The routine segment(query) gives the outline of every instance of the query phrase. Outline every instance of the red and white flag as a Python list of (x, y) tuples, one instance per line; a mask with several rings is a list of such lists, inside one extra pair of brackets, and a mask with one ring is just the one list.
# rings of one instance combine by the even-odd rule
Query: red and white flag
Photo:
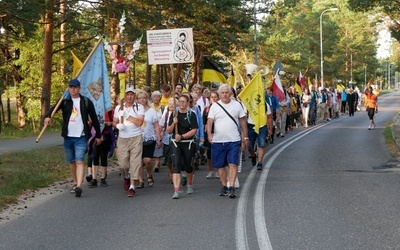
[(300, 86), (304, 86), (306, 83), (305, 79), (301, 72), (300, 70), (299, 77)]
[(272, 89), (273, 95), (274, 95), (278, 98), (279, 102), (282, 102), (285, 98), (284, 92), (283, 89), (280, 78), (278, 72), (280, 71), (277, 71), (274, 78), (272, 85)]

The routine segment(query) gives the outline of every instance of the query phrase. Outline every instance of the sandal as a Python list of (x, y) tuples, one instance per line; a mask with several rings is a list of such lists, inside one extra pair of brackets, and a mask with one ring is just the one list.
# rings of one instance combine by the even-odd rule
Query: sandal
[(75, 189), (77, 186), (78, 185), (74, 184), (70, 191), (70, 193), (75, 193)]
[(154, 180), (152, 176), (152, 175), (149, 177), (147, 177), (147, 181), (149, 186), (152, 187), (154, 184)]
[(136, 188), (140, 189), (144, 188), (144, 182), (139, 182), (136, 186)]

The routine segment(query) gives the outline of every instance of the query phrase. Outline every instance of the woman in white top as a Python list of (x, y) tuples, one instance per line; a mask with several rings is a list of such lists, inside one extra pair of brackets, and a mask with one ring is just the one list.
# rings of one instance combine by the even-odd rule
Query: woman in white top
[(136, 188), (144, 188), (143, 173), (143, 165), (146, 170), (146, 176), (149, 187), (153, 187), (154, 181), (152, 174), (153, 170), (153, 161), (155, 146), (161, 148), (162, 146), (160, 130), (158, 120), (157, 113), (154, 108), (149, 107), (149, 97), (147, 92), (143, 91), (138, 91), (138, 103), (143, 105), (145, 114), (144, 115), (144, 121), (141, 127), (142, 131), (143, 143), (143, 147), (142, 156), (143, 164), (140, 168), (139, 177), (139, 183)]
[(303, 119), (305, 123), (304, 127), (306, 127), (307, 129), (308, 125), (309, 113), (311, 101), (311, 95), (309, 90), (307, 86), (304, 90), (304, 92), (301, 99), (302, 109), (302, 111)]
[(165, 109), (159, 122), (162, 140), (163, 146), (163, 156), (165, 157), (165, 161), (167, 166), (169, 170), (169, 177), (172, 182), (173, 169), (172, 168), (172, 161), (170, 147), (170, 140), (171, 134), (169, 134), (166, 130), (168, 126), (171, 115), (175, 110), (176, 105), (174, 104), (177, 102), (174, 98), (170, 98), (168, 101), (168, 107), (166, 108)]
[[(151, 95), (152, 102), (150, 106), (152, 108), (156, 111), (157, 115), (157, 119), (158, 121), (160, 120), (162, 115), (165, 108), (165, 107), (160, 104), (161, 96), (161, 92), (159, 91), (153, 91)], [(154, 152), (155, 166), (154, 170), (155, 172), (159, 172), (160, 162), (161, 158), (163, 155), (163, 147), (158, 147), (158, 145), (156, 144)]]

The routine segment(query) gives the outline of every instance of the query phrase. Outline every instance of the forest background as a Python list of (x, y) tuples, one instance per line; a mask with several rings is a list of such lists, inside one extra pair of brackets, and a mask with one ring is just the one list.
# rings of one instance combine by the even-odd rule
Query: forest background
[[(281, 82), (287, 87), (294, 84), (300, 73), (316, 85), (320, 76), (320, 21), (323, 20), (324, 86), (334, 87), (339, 83), (347, 85), (351, 79), (361, 89), (370, 80), (377, 84), (382, 83), (384, 88), (390, 88), (388, 74), (399, 68), (400, 46), (400, 0), (224, 0), (182, 0), (178, 1), (164, 0), (87, 0), (83, 1), (69, 0), (0, 0), (0, 95), (5, 98), (0, 98), (0, 135), (12, 122), (15, 113), (17, 128), (38, 131), (44, 114), (60, 97), (72, 75), (72, 52), (83, 62), (100, 38), (108, 42), (135, 41), (142, 36), (141, 45), (132, 61), (128, 82), (139, 88), (150, 86), (152, 90), (158, 90), (162, 84), (176, 85), (179, 81), (190, 88), (201, 81), (203, 56), (208, 56), (228, 76), (233, 66), (238, 84), (247, 84), (245, 64), (251, 63), (268, 66), (270, 73), (263, 78), (266, 85), (272, 82), (273, 74), (272, 69), (277, 61), (281, 61), (286, 73)], [(195, 59), (193, 64), (147, 65), (146, 29), (193, 28)], [(377, 58), (378, 34), (382, 28), (390, 30), (393, 41), (389, 58)], [(118, 77), (111, 73), (111, 60), (107, 54), (113, 100), (118, 100)], [(124, 12), (126, 17), (125, 29), (121, 35), (118, 24)], [(322, 14), (323, 10), (337, 6), (338, 11)], [(119, 52), (121, 47), (113, 45)]]

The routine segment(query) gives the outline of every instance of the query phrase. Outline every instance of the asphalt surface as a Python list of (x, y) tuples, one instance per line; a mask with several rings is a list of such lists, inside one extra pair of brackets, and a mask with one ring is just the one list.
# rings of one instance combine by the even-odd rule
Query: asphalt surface
[(33, 137), (29, 137), (18, 139), (14, 139), (0, 140), (0, 154), (20, 151), (31, 150), (37, 148), (43, 148), (53, 146), (62, 145), (63, 141), (63, 138), (62, 138), (60, 133), (51, 133), (47, 134), (44, 134), (42, 138), (41, 139), (37, 144), (36, 141), (37, 136)]
[(400, 112), (400, 93), (396, 92), (379, 98), (380, 109), (376, 119), (377, 128), (368, 131), (368, 118), (365, 111), (357, 112), (354, 117), (342, 116), (338, 119), (305, 129), (301, 127), (290, 132), (283, 138), (276, 138), (274, 144), (267, 147), (263, 171), (257, 171), (247, 159), (243, 164), (243, 170), (239, 175), (241, 186), (237, 191), (238, 196), (235, 200), (218, 196), (220, 185), (217, 179), (208, 180), (204, 178), (208, 172), (204, 165), (195, 174), (195, 195), (184, 194), (181, 200), (171, 200), (173, 189), (167, 177), (167, 171), (164, 165), (159, 173), (154, 173), (155, 185), (138, 191), (134, 199), (127, 198), (117, 171), (110, 172), (108, 188), (83, 188), (83, 196), (77, 199), (69, 193), (70, 183), (63, 184), (59, 194), (38, 204), (16, 218), (0, 224), (0, 249), (110, 249), (281, 249), (400, 249), (399, 224), (400, 197), (398, 193), (400, 186), (399, 178), (400, 168), (397, 161), (391, 157), (382, 134), (387, 124), (393, 121), (393, 136), (399, 138), (394, 130), (398, 123), (396, 115)]

